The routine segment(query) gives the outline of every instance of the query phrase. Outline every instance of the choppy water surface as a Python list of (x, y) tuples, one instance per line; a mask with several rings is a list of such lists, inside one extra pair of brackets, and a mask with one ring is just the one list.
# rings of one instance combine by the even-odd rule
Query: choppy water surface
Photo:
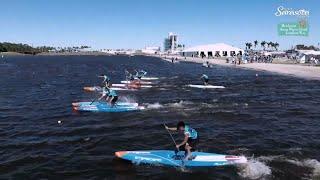
[[(216, 66), (210, 69), (205, 68), (198, 64), (186, 63), (172, 64), (155, 58), (138, 56), (132, 57), (102, 57), (97, 56), (77, 57), (5, 57), (7, 63), (0, 65), (0, 172), (1, 178), (27, 179), (55, 179), (60, 177), (82, 179), (144, 179), (148, 178), (157, 179), (243, 179), (320, 179), (320, 128), (319, 124), (320, 116), (320, 81), (311, 81), (260, 72)], [(251, 160), (246, 167), (223, 167), (192, 169), (185, 172), (175, 168), (145, 165), (136, 165), (114, 158), (114, 151), (128, 150), (173, 149), (173, 145), (167, 133), (162, 126), (163, 122), (174, 126), (179, 120), (183, 120), (199, 131), (200, 139), (199, 150), (227, 154), (243, 154)], [(114, 84), (124, 79), (124, 70), (144, 69), (152, 76), (161, 77), (160, 81), (155, 88), (132, 92), (118, 92), (123, 100), (137, 101), (147, 107), (146, 111), (126, 113), (77, 113), (72, 111), (71, 103), (77, 101), (90, 101), (99, 95), (92, 93), (86, 93), (81, 89), (85, 86), (99, 85), (100, 80), (96, 76), (105, 72), (110, 75)], [(186, 84), (200, 84), (199, 76), (203, 73), (209, 74), (212, 84), (226, 86), (226, 89), (204, 90), (185, 87)], [(255, 73), (259, 74), (257, 79)]]

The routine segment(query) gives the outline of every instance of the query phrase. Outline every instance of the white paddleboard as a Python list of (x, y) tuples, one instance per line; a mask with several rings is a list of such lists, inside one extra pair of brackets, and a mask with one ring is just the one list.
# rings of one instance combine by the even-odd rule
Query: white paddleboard
[(220, 86), (206, 85), (194, 85), (190, 84), (187, 86), (195, 88), (208, 89), (221, 89), (226, 88), (224, 86)]
[[(125, 87), (128, 85), (126, 84), (112, 84), (112, 87)], [(151, 85), (142, 85), (139, 87), (144, 88), (150, 88), (153, 86)]]
[[(152, 84), (152, 82), (144, 81), (140, 81), (140, 84)], [(121, 83), (128, 84), (133, 83), (130, 81), (121, 81)], [(138, 82), (137, 81), (137, 83), (138, 83)]]
[[(141, 80), (158, 80), (160, 78), (154, 77), (142, 77)], [(135, 77), (136, 80), (139, 80), (137, 79), (139, 78)]]
[(129, 89), (129, 91), (133, 89), (120, 88), (118, 87), (112, 87), (109, 89), (119, 91), (128, 91)]

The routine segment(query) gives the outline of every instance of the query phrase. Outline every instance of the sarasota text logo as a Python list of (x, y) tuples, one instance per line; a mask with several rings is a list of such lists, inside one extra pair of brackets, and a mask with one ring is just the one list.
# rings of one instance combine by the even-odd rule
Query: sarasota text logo
[(276, 13), (275, 11), (275, 16), (293, 16), (304, 17), (308, 17), (310, 14), (309, 10), (304, 9), (300, 9), (286, 8), (282, 6), (279, 6), (277, 9)]

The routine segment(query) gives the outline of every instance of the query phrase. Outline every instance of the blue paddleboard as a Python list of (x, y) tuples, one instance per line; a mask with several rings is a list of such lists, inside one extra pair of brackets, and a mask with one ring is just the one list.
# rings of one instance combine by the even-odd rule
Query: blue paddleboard
[(242, 156), (225, 155), (212, 153), (198, 152), (192, 152), (192, 159), (183, 161), (184, 157), (184, 151), (180, 151), (177, 155), (174, 151), (166, 150), (152, 150), (148, 151), (121, 151), (115, 152), (115, 156), (122, 159), (130, 161), (133, 163), (141, 164), (151, 164), (171, 166), (178, 167), (178, 166), (191, 167), (204, 167), (221, 166), (232, 165), (243, 164), (247, 163), (246, 157)]
[(117, 103), (113, 106), (110, 105), (112, 104), (105, 102), (79, 102), (75, 103), (72, 103), (73, 107), (74, 110), (81, 111), (101, 112), (121, 112), (136, 111), (144, 109), (144, 107), (143, 106), (139, 106), (138, 103), (134, 103), (120, 102)]

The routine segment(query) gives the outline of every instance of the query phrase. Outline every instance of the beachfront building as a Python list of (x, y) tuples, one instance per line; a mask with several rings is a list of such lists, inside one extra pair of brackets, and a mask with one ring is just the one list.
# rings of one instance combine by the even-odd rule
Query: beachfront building
[(229, 57), (238, 55), (242, 55), (244, 54), (244, 50), (241, 49), (233, 46), (222, 43), (215, 43), (217, 44), (213, 44), (201, 45), (188, 48), (180, 52), (180, 55), (187, 57), (200, 57), (204, 58), (204, 57), (208, 58), (219, 57)]
[(177, 49), (178, 45), (178, 36), (175, 34), (171, 32), (169, 33), (167, 38), (165, 38), (164, 43), (164, 51), (167, 52), (173, 52)]

